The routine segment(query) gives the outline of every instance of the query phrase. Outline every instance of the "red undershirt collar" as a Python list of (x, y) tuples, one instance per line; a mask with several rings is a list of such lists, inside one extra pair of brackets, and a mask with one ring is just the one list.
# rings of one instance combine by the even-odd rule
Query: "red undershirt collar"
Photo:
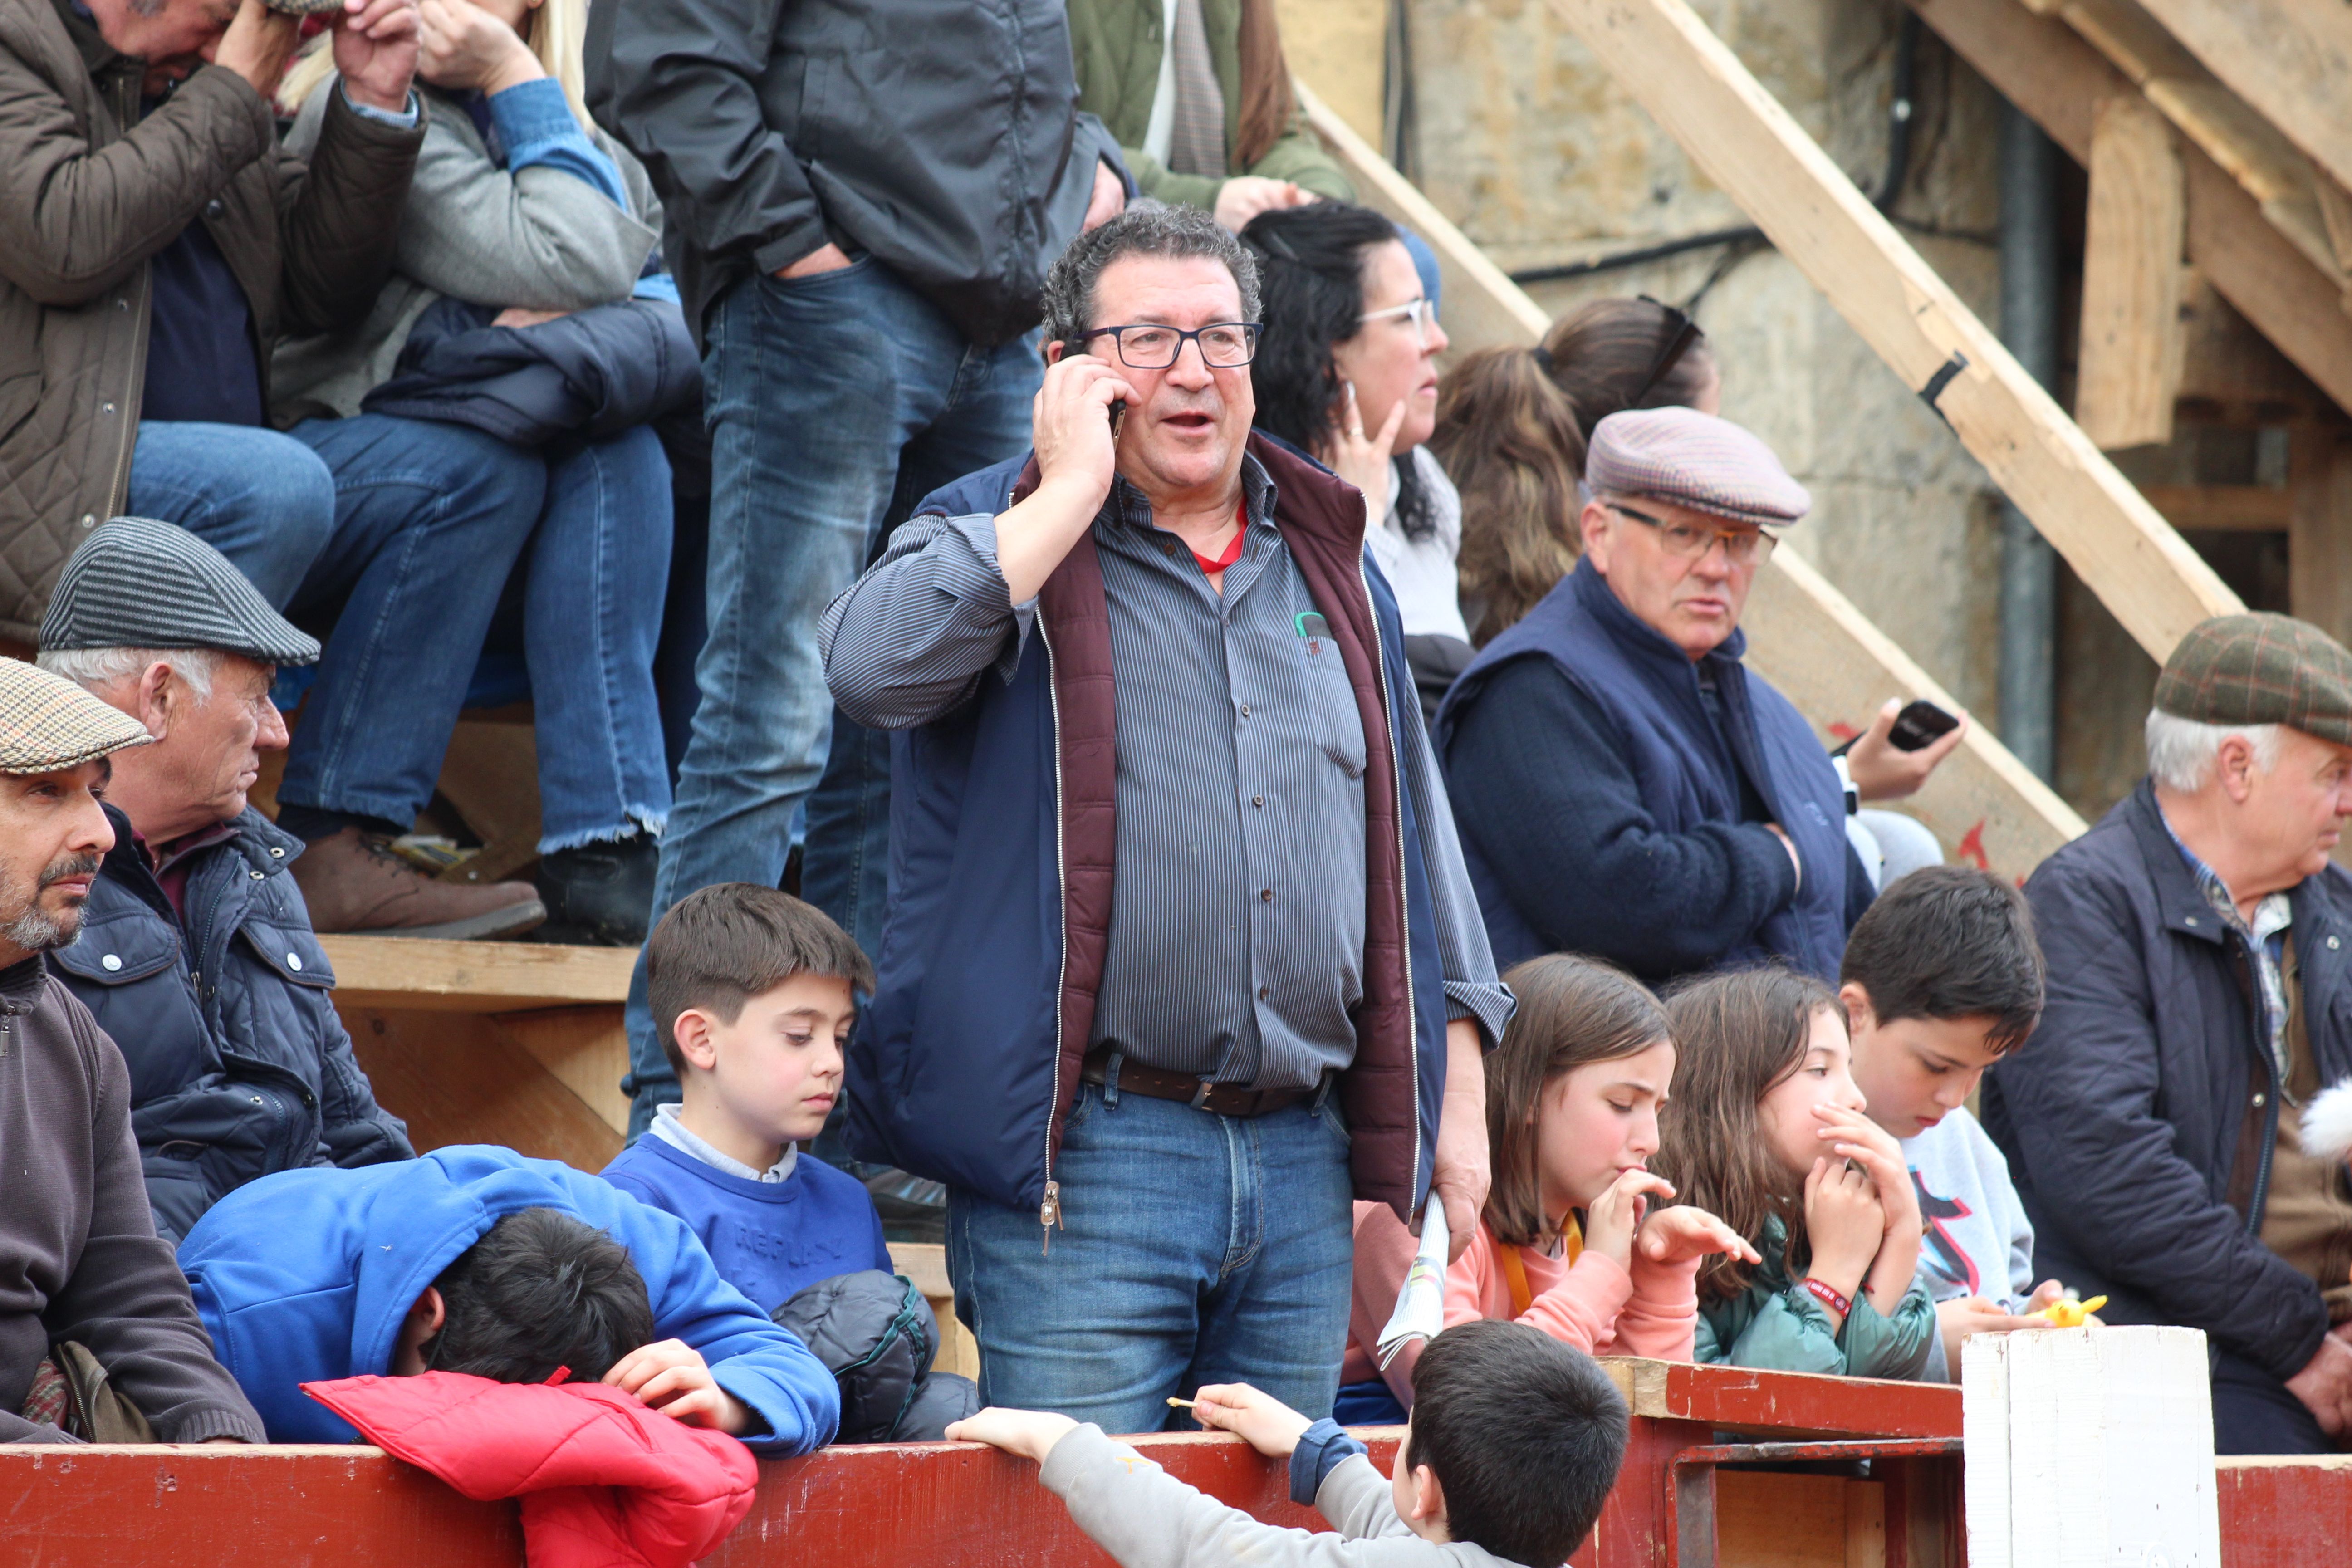
[(1237, 526), (1234, 533), (1220, 557), (1213, 558), (1192, 552), (1193, 558), (1204, 574), (1213, 575), (1231, 567), (1238, 560), (1243, 549), (1247, 525), (1246, 500), (1237, 507)]

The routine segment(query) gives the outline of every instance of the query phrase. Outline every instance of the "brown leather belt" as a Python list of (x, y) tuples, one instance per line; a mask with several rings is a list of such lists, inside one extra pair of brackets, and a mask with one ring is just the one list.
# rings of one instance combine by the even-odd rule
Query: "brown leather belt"
[(1316, 1089), (1251, 1089), (1226, 1084), (1213, 1084), (1196, 1077), (1148, 1067), (1106, 1047), (1090, 1052), (1083, 1060), (1081, 1077), (1084, 1082), (1108, 1087), (1109, 1062), (1115, 1055), (1120, 1057), (1116, 1086), (1118, 1092), (1183, 1102), (1195, 1109), (1228, 1117), (1255, 1118), (1312, 1100)]

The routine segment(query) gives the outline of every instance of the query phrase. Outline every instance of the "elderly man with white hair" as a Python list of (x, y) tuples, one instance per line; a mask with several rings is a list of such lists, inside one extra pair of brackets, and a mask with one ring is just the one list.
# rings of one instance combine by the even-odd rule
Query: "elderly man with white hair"
[(290, 868), (306, 847), (247, 802), (265, 752), (286, 748), (289, 729), (269, 697), (276, 668), (317, 661), (320, 645), (286, 621), (218, 550), (171, 523), (121, 517), (99, 526), (67, 563), (42, 624), (39, 663), (139, 723), (151, 742), (116, 760), (104, 808), (114, 833), (83, 915), (83, 941), (52, 953), (48, 963), (121, 1047), (128, 1065), (132, 1122), (157, 1231), (175, 1244), (211, 1204), (242, 1184), (280, 1170), (320, 1164), (352, 1166), (412, 1157), (404, 1125), (378, 1105), (331, 1000), (334, 976)]
[(2281, 615), (2234, 615), (2192, 628), (2164, 666), (2147, 725), (2149, 777), (2088, 834), (2049, 858), (2025, 887), (2048, 963), (2048, 1005), (2028, 1046), (1992, 1068), (1982, 1088), (1983, 1122), (2004, 1153), (2036, 1233), (2036, 1269), (2108, 1297), (2106, 1321), (2194, 1325), (2210, 1337), (2216, 1443), (2221, 1453), (2329, 1453), (2352, 1423), (2352, 1192), (2343, 1163), (2303, 1152), (2302, 1110), (2316, 1089), (2352, 1076), (2352, 877), (2330, 859), (2352, 802), (2352, 653), (2314, 626)]

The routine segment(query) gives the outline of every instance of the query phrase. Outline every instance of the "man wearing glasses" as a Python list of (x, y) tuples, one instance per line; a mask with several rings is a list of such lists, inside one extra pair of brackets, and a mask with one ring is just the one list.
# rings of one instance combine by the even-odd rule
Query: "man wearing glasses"
[(1804, 517), (1811, 499), (1756, 436), (1721, 418), (1680, 406), (1614, 413), (1595, 426), (1587, 460), (1582, 560), (1522, 621), (1487, 645), (1447, 696), (1434, 731), (1493, 950), (1502, 966), (1549, 951), (1602, 955), (1649, 981), (1775, 957), (1835, 983), (1848, 929), (1872, 897), (1871, 883), (1847, 844), (1843, 785), (1807, 721), (1787, 700), (1743, 665), (1738, 619), (1780, 529)]
[(1411, 1224), (1433, 1193), (1465, 1239), (1487, 1187), (1481, 1057), (1508, 1020), (1405, 665), (1395, 601), (1365, 556), (1362, 493), (1251, 428), (1258, 278), (1252, 256), (1202, 212), (1165, 208), (1117, 217), (1066, 252), (1045, 286), (1048, 370), (1034, 409), (1034, 453), (934, 494), (826, 618), (827, 678), (844, 711), (895, 736), (892, 902), (876, 995), (849, 1061), (852, 1150), (948, 1184), (950, 1266), (982, 1353), (982, 1398), (1139, 1431), (1169, 1422), (1168, 1399), (1207, 1384), (1247, 1380), (1314, 1417), (1330, 1411), (1350, 1306), (1351, 1198), (1386, 1203)]

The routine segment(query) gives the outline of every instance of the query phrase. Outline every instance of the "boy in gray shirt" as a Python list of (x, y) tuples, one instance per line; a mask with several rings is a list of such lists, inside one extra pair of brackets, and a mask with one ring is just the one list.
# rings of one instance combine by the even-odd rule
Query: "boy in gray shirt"
[(1937, 1304), (1939, 1331), (1922, 1380), (1958, 1381), (1960, 1342), (1970, 1333), (2039, 1330), (2052, 1325), (2040, 1312), (2063, 1297), (2058, 1280), (2033, 1283), (2033, 1233), (2000, 1152), (1965, 1105), (1987, 1068), (2028, 1039), (2042, 1010), (2044, 970), (2028, 905), (2016, 888), (1984, 871), (1943, 865), (1916, 870), (1887, 887), (1851, 932), (1842, 965), (1840, 994), (1848, 1010), (1854, 1079), (1873, 1120), (1897, 1140), (1911, 1172), (1926, 1227), (1917, 1271)]
[(1558, 1568), (1588, 1535), (1614, 1481), (1627, 1439), (1628, 1410), (1614, 1386), (1588, 1356), (1531, 1328), (1498, 1320), (1461, 1324), (1431, 1342), (1413, 1369), (1413, 1413), (1391, 1479), (1381, 1478), (1360, 1443), (1327, 1419), (1314, 1422), (1244, 1384), (1200, 1388), (1193, 1414), (1204, 1426), (1238, 1434), (1266, 1457), (1288, 1458), (1292, 1500), (1317, 1508), (1337, 1531), (1327, 1534), (1269, 1525), (1201, 1493), (1092, 1426), (1047, 1413), (991, 1408), (947, 1428), (950, 1440), (982, 1442), (1041, 1462), (1041, 1481), (1066, 1502), (1074, 1521), (1123, 1568), (1204, 1568), (1235, 1563), (1283, 1568)]

